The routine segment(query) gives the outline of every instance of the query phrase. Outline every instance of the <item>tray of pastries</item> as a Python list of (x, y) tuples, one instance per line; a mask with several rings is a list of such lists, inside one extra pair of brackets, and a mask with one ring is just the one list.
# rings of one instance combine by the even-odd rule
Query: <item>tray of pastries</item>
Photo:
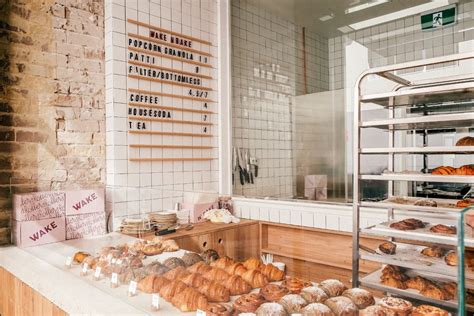
[(461, 209), (474, 204), (474, 200), (468, 199), (461, 200), (457, 200), (429, 198), (412, 197), (404, 196), (394, 196), (387, 199), (378, 202), (378, 204), (395, 204), (395, 205), (415, 207), (419, 209), (423, 209), (436, 208), (439, 210), (444, 210), (451, 211), (454, 209)]

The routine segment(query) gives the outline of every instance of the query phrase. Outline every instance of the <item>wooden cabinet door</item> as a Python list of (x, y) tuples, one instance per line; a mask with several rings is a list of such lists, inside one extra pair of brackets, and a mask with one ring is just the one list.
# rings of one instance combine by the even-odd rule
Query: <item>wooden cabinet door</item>
[(189, 237), (185, 237), (177, 239), (176, 240), (181, 249), (182, 249), (195, 252), (200, 253), (208, 249), (212, 249), (213, 248), (212, 241), (212, 234), (203, 234), (201, 235)]

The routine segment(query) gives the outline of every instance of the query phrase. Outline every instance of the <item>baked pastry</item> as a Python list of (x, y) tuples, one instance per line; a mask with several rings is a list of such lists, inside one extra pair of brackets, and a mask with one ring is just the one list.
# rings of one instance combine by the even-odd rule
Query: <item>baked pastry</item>
[(456, 234), (457, 230), (455, 226), (449, 226), (441, 224), (436, 224), (438, 225), (433, 226), (430, 228), (430, 232), (444, 234)]
[(191, 274), (180, 276), (179, 280), (186, 284), (186, 285), (194, 288), (198, 288), (207, 284), (211, 281), (206, 280), (201, 274), (195, 273), (191, 273)]
[(170, 302), (182, 312), (190, 312), (195, 311), (198, 309), (202, 310), (206, 310), (208, 303), (206, 297), (193, 288), (187, 287), (173, 295)]
[(258, 316), (285, 316), (287, 315), (283, 306), (279, 304), (274, 302), (269, 302), (271, 303), (264, 303), (256, 310), (255, 314)]
[(110, 246), (104, 246), (106, 247), (102, 247), (99, 252), (99, 256), (102, 258), (106, 258), (109, 253), (111, 250), (115, 250), (117, 248)]
[(427, 284), (420, 292), (420, 294), (426, 297), (428, 297), (439, 300), (447, 300), (448, 296), (446, 292), (441, 288), (436, 285), (431, 283), (432, 284)]
[(230, 300), (230, 291), (219, 283), (214, 281), (210, 281), (206, 283), (204, 283), (200, 288), (199, 286), (198, 291), (205, 295), (210, 302), (229, 302)]
[(201, 254), (201, 256), (205, 263), (209, 264), (214, 261), (220, 258), (220, 257), (216, 250), (210, 249), (206, 250)]
[(226, 280), (231, 276), (224, 271), (224, 270), (217, 268), (210, 268), (212, 269), (202, 275), (207, 279), (213, 281), (222, 282)]
[(425, 224), (420, 220), (413, 218), (409, 218), (401, 221), (390, 224), (390, 227), (394, 229), (401, 230), (414, 230), (420, 228), (424, 228)]
[(325, 305), (326, 305), (333, 311), (336, 316), (357, 316), (358, 314), (358, 309), (356, 305), (352, 302), (352, 300), (347, 297), (343, 296), (335, 296), (337, 297), (332, 297), (325, 301)]
[(141, 251), (147, 256), (152, 256), (160, 254), (163, 252), (162, 247), (162, 245), (157, 243), (149, 243), (144, 246)]
[(257, 270), (249, 270), (242, 275), (242, 279), (252, 286), (252, 288), (260, 288), (264, 286), (269, 283), (267, 278), (260, 272)]
[(406, 287), (410, 289), (414, 289), (420, 291), (421, 291), (426, 287), (431, 284), (431, 285), (434, 284), (430, 281), (420, 276), (415, 276), (417, 277), (409, 278), (405, 283)]
[(461, 200), (456, 203), (456, 207), (460, 208), (464, 208), (468, 207), (472, 205), (474, 205), (474, 199), (465, 199)]
[(232, 275), (226, 280), (222, 282), (222, 285), (227, 288), (230, 292), (230, 295), (234, 296), (235, 295), (240, 295), (244, 294), (249, 293), (252, 289), (251, 285), (244, 281), (240, 276), (236, 275)]
[(300, 295), (305, 299), (307, 303), (322, 303), (328, 299), (329, 297), (325, 291), (321, 288), (318, 286), (309, 286), (311, 287), (306, 287), (302, 289)]
[(233, 275), (237, 275), (242, 276), (247, 270), (242, 263), (237, 262), (230, 265), (225, 268), (225, 271), (229, 274)]
[(301, 314), (304, 316), (334, 316), (334, 314), (331, 309), (327, 306), (321, 303), (311, 303), (302, 309)]
[(435, 246), (431, 246), (433, 247), (427, 247), (422, 250), (421, 253), (422, 254), (429, 257), (433, 257), (440, 258), (444, 256), (445, 252), (445, 251), (443, 248)]
[(456, 142), (455, 146), (474, 146), (474, 137), (468, 136), (466, 136), (461, 138)]
[(260, 305), (264, 303), (265, 299), (260, 294), (254, 293), (251, 293), (240, 296), (233, 304), (234, 310), (235, 310), (235, 314), (244, 313), (254, 313)]
[[(128, 248), (134, 252), (141, 252), (146, 245), (147, 245), (147, 241), (140, 239), (136, 239)], [(114, 249), (116, 248), (111, 247)]]
[(138, 282), (148, 276), (144, 268), (140, 268), (136, 269), (132, 268), (128, 268), (126, 273), (123, 273), (117, 277), (119, 277), (119, 282), (122, 284), (127, 284), (131, 281), (135, 281)]
[(170, 282), (169, 280), (161, 276), (152, 274), (153, 275), (149, 275), (138, 282), (137, 285), (138, 290), (139, 290), (146, 293), (156, 293), (162, 288), (169, 284)]
[(413, 307), (412, 303), (406, 300), (400, 298), (392, 297), (384, 297), (377, 303), (387, 311), (387, 315), (402, 316), (406, 316), (410, 315), (411, 312)]
[(467, 289), (465, 294), (466, 302), (467, 304), (472, 305), (474, 304), (474, 290), (470, 289)]
[(271, 282), (276, 281), (280, 281), (284, 279), (285, 275), (284, 271), (281, 270), (274, 266), (274, 265), (270, 263), (265, 265), (264, 265), (260, 268), (260, 272)]
[(179, 250), (179, 246), (174, 239), (170, 239), (168, 240), (163, 241), (161, 246), (163, 252), (173, 252)]
[(448, 299), (453, 299), (457, 294), (457, 283), (455, 282), (448, 282), (444, 284), (443, 285), (443, 289)]
[(393, 278), (402, 281), (406, 281), (408, 278), (400, 267), (391, 265), (386, 265), (382, 270), (382, 272), (381, 279), (388, 278)]
[(301, 280), (301, 279), (294, 277), (287, 277), (281, 284), (282, 286), (287, 288), (291, 294), (299, 294), (303, 288), (308, 287), (314, 285), (310, 282)]
[(89, 253), (80, 251), (78, 252), (76, 252), (73, 257), (73, 262), (80, 264), (82, 263), (85, 258), (91, 256)]
[[(363, 310), (359, 311), (359, 316), (385, 316), (389, 315), (386, 309), (379, 305), (373, 305), (368, 307)], [(396, 315), (392, 313), (391, 315)]]
[(145, 267), (145, 270), (147, 274), (156, 274), (161, 275), (171, 270), (167, 267), (156, 261), (149, 264)]
[(299, 313), (300, 313), (303, 308), (303, 307), (307, 305), (306, 301), (300, 295), (296, 294), (289, 294), (284, 296), (277, 302), (282, 305), (288, 314)]
[(188, 271), (192, 273), (197, 273), (204, 274), (209, 271), (213, 269), (212, 268), (204, 262), (201, 261), (201, 262), (196, 263), (193, 265), (187, 268)]
[(451, 314), (448, 312), (440, 308), (428, 305), (420, 305), (416, 307), (415, 307), (412, 312), (412, 316), (448, 316)]
[(199, 254), (192, 252), (188, 252), (184, 254), (182, 258), (183, 261), (187, 267), (194, 265), (195, 263), (203, 261), (203, 260)]
[(470, 165), (465, 165), (456, 169), (456, 174), (459, 175), (474, 175), (474, 167), (473, 167)]
[(326, 293), (329, 297), (333, 297), (342, 295), (342, 294), (347, 288), (341, 281), (334, 279), (329, 279), (321, 282), (319, 285)]
[(375, 300), (372, 294), (366, 290), (359, 288), (352, 288), (343, 292), (342, 296), (348, 297), (356, 305), (358, 309), (363, 309), (371, 305), (375, 304)]
[(167, 259), (163, 262), (163, 265), (167, 266), (168, 268), (173, 269), (179, 266), (184, 267), (185, 269), (186, 265), (185, 262), (181, 259), (176, 257), (172, 257)]
[(212, 304), (208, 304), (208, 305), (205, 311), (206, 312), (206, 316), (231, 316), (233, 311), (232, 305), (228, 304), (214, 303)]
[(213, 267), (219, 268), (225, 270), (226, 268), (227, 267), (235, 263), (236, 262), (232, 259), (228, 257), (222, 257), (210, 263), (210, 266)]
[(447, 265), (452, 266), (456, 266), (457, 264), (457, 254), (453, 251), (449, 251), (451, 252), (448, 252), (444, 259)]
[(455, 168), (448, 166), (441, 166), (434, 169), (433, 169), (431, 173), (435, 175), (451, 175), (455, 174), (456, 170)]
[(275, 284), (268, 284), (266, 285), (260, 289), (260, 294), (268, 301), (277, 301), (290, 292), (289, 291), (286, 287), (285, 287)]
[(437, 202), (433, 200), (429, 199), (418, 199), (420, 200), (416, 200), (414, 203), (415, 206), (422, 206), (433, 207), (437, 207)]
[(164, 277), (172, 281), (175, 280), (177, 280), (190, 274), (191, 273), (184, 268), (180, 266), (177, 267), (163, 274), (163, 278)]
[(175, 281), (170, 282), (164, 286), (158, 289), (160, 294), (165, 300), (170, 301), (174, 296), (188, 288), (189, 288), (187, 285), (182, 282), (178, 280), (173, 280)]
[(396, 253), (396, 244), (395, 244), (391, 242), (387, 241), (379, 245), (379, 247), (378, 247), (380, 251), (386, 254), (392, 255)]
[(404, 281), (390, 277), (384, 277), (386, 278), (381, 278), (381, 282), (379, 282), (383, 285), (400, 289), (407, 289), (407, 287)]
[(259, 259), (253, 257), (248, 259), (244, 262), (243, 263), (244, 267), (249, 270), (253, 270), (258, 269), (263, 265)]

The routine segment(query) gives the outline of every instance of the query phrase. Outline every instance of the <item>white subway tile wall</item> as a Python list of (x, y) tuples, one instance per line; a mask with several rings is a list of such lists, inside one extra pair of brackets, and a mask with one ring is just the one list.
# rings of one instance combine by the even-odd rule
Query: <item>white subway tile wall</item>
[(283, 19), (264, 8), (253, 5), (246, 0), (232, 0), (231, 20), (232, 26), (232, 98), (233, 120), (233, 146), (249, 149), (251, 155), (259, 158), (259, 175), (254, 184), (240, 185), (238, 173), (235, 174), (234, 194), (252, 196), (294, 197), (295, 174), (292, 151), (294, 104), (294, 96), (306, 93), (313, 93), (328, 90), (329, 82), (328, 39), (308, 30), (305, 31), (306, 62), (306, 90), (304, 84), (302, 27), (294, 21)]
[[(129, 125), (127, 101), (129, 97), (127, 90), (132, 88), (172, 94), (184, 95), (187, 90), (179, 86), (137, 79), (127, 78), (128, 56), (128, 32), (149, 37), (149, 28), (128, 22), (128, 18), (211, 42), (211, 46), (194, 41), (191, 48), (211, 54), (210, 63), (214, 68), (201, 67), (201, 74), (210, 76), (214, 79), (202, 79), (204, 85), (212, 88), (208, 98), (217, 101), (217, 0), (143, 0), (137, 1), (107, 0), (105, 6), (106, 74), (107, 186), (108, 190), (107, 209), (113, 211), (113, 220), (114, 228), (125, 217), (143, 218), (147, 213), (173, 208), (174, 204), (182, 200), (183, 192), (218, 192), (218, 160), (204, 161), (130, 162), (130, 157), (149, 158), (218, 157), (217, 113), (218, 105), (214, 102), (208, 104), (210, 110), (216, 114), (210, 114), (209, 122), (214, 124), (211, 133), (215, 136), (208, 138), (128, 134)], [(149, 122), (149, 129), (155, 131), (178, 132), (201, 132), (200, 126), (187, 125), (174, 123)], [(155, 65), (194, 73), (195, 65), (170, 58), (155, 56)], [(202, 102), (198, 101), (167, 97), (160, 97), (159, 105), (182, 108), (201, 109)], [(131, 144), (213, 146), (213, 150), (193, 149), (128, 148)], [(173, 119), (194, 121), (201, 120), (201, 114), (189, 112), (173, 111)]]

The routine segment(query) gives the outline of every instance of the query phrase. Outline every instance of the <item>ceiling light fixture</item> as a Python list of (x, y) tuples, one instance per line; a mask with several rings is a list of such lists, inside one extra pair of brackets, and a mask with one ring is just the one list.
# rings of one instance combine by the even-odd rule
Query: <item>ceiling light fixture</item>
[(336, 16), (332, 13), (327, 15), (326, 15), (319, 18), (319, 20), (323, 22), (333, 19)]
[(381, 16), (363, 21), (355, 23), (348, 25), (352, 28), (356, 30), (364, 29), (373, 26), (389, 22), (395, 20), (418, 14), (424, 12), (436, 9), (453, 3), (453, 1), (445, 0), (436, 0), (431, 2), (405, 9)]
[(363, 10), (385, 3), (392, 1), (390, 0), (372, 0), (363, 4), (357, 5), (349, 8), (345, 10), (345, 14), (348, 14)]

